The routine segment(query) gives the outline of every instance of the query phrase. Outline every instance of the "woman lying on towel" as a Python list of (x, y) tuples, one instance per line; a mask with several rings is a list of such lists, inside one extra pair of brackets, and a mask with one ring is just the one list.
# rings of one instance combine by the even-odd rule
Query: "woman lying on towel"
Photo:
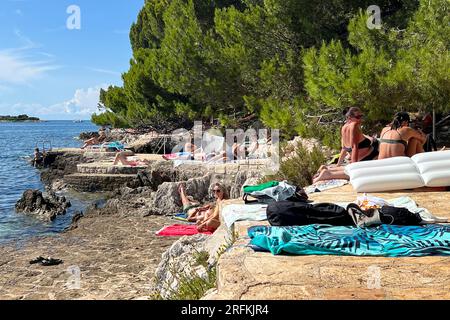
[(150, 163), (149, 162), (145, 160), (141, 161), (142, 160), (129, 160), (128, 156), (129, 157), (130, 157), (134, 156), (134, 152), (127, 150), (129, 151), (122, 151), (117, 153), (115, 157), (113, 165), (115, 165), (115, 166), (120, 164), (126, 166), (130, 166), (134, 167), (139, 166), (146, 166)]
[[(179, 152), (170, 154), (166, 154), (161, 157), (166, 160), (196, 160), (203, 161), (206, 159), (207, 155), (205, 155), (202, 149), (191, 143), (186, 143), (183, 152)], [(211, 155), (211, 157), (216, 155), (214, 154), (215, 155)]]
[(336, 166), (322, 166), (314, 178), (313, 183), (325, 180), (340, 179), (350, 179), (345, 173), (342, 165), (347, 155), (351, 155), (351, 162), (375, 160), (378, 156), (378, 141), (374, 138), (368, 137), (362, 133), (361, 126), (363, 115), (362, 111), (357, 107), (351, 107), (346, 114), (346, 121), (341, 130), (341, 143), (342, 147), (339, 159)]
[(85, 149), (86, 147), (95, 145), (99, 145), (105, 142), (106, 142), (107, 136), (106, 132), (104, 129), (100, 129), (99, 131), (99, 135), (98, 137), (94, 137), (85, 141), (84, 142), (83, 147), (82, 145), (81, 149)]
[(220, 226), (219, 211), (219, 206), (221, 201), (229, 198), (227, 191), (225, 187), (219, 183), (215, 183), (213, 187), (214, 198), (216, 199), (216, 204), (208, 204), (202, 207), (198, 201), (194, 201), (192, 197), (186, 195), (184, 184), (180, 184), (179, 189), (178, 189), (183, 206), (183, 210), (187, 215), (188, 221), (192, 222), (196, 222), (198, 231), (203, 232), (209, 231), (213, 232)]
[(382, 159), (401, 156), (406, 156), (411, 157), (419, 153), (423, 153), (424, 149), (423, 147), (427, 140), (427, 136), (422, 131), (414, 129), (410, 127), (410, 115), (406, 112), (400, 112), (395, 115), (393, 122), (382, 130), (380, 138), (380, 154), (379, 159)]

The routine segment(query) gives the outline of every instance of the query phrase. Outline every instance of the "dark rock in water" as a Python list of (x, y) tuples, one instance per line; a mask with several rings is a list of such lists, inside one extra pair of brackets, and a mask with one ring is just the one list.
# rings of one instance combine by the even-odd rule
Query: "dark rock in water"
[(49, 193), (48, 196), (44, 196), (41, 191), (37, 190), (28, 190), (23, 193), (22, 198), (17, 202), (15, 207), (17, 212), (21, 213), (30, 214), (35, 216), (40, 219), (43, 219), (48, 221), (52, 221), (59, 215), (64, 215), (71, 204), (64, 196), (58, 196), (54, 193)]

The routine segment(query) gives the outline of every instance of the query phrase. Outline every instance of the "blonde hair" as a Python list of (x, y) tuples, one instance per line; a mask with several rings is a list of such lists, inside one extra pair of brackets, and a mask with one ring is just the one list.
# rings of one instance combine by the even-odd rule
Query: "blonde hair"
[(227, 188), (222, 184), (218, 182), (216, 183), (212, 186), (212, 189), (214, 189), (214, 187), (217, 187), (222, 191), (223, 195), (223, 199), (225, 200), (229, 199), (229, 194)]

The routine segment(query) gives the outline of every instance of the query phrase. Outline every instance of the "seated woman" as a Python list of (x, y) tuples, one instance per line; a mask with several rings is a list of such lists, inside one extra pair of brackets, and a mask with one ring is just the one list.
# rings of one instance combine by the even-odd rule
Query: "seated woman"
[(398, 112), (395, 116), (393, 122), (382, 130), (379, 141), (380, 143), (380, 152), (379, 159), (382, 159), (400, 156), (406, 156), (411, 157), (416, 154), (425, 152), (424, 151), (423, 147), (427, 139), (426, 135), (421, 130), (415, 130), (409, 127), (410, 121), (410, 117), (408, 113), (404, 112)]
[(84, 149), (89, 146), (97, 145), (101, 144), (105, 142), (107, 137), (106, 132), (103, 130), (99, 130), (99, 135), (98, 137), (94, 137), (85, 141), (84, 142), (83, 147), (82, 145), (81, 149)]
[(216, 204), (208, 204), (202, 207), (199, 202), (192, 199), (192, 197), (187, 196), (185, 190), (184, 185), (180, 183), (179, 189), (178, 189), (183, 206), (183, 210), (187, 215), (188, 222), (196, 222), (199, 232), (208, 231), (213, 231), (217, 229), (220, 225), (219, 214), (219, 207), (220, 201), (228, 199), (228, 194), (226, 190), (220, 183), (216, 183), (213, 188), (214, 196), (216, 200)]
[(338, 163), (334, 166), (322, 166), (314, 178), (313, 183), (325, 180), (338, 179), (349, 179), (349, 178), (344, 171), (343, 163), (348, 154), (351, 156), (351, 162), (367, 161), (376, 159), (379, 153), (378, 148), (378, 143), (376, 139), (367, 136), (362, 133), (361, 126), (363, 115), (362, 111), (357, 107), (351, 107), (346, 114), (347, 119), (341, 130), (341, 143), (342, 147)]

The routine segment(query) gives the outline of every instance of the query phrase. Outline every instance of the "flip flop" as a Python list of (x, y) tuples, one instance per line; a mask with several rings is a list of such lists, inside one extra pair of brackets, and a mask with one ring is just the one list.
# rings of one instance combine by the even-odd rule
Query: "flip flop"
[(44, 260), (46, 259), (41, 256), (40, 256), (28, 262), (31, 264), (35, 264), (40, 263)]
[(59, 259), (55, 259), (48, 257), (50, 258), (44, 259), (41, 261), (41, 265), (46, 266), (53, 266), (58, 265), (63, 263), (63, 261)]

